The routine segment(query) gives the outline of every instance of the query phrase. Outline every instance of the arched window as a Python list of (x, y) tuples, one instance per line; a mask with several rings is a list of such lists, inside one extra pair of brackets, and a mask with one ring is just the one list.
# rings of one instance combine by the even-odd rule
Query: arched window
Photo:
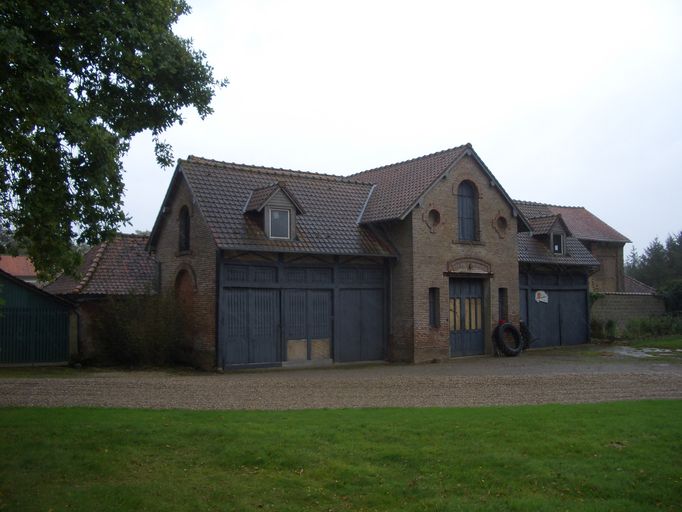
[(478, 209), (477, 192), (475, 187), (470, 181), (463, 181), (458, 188), (458, 194), (459, 240), (466, 241), (474, 241), (479, 240), (478, 225)]
[(183, 206), (180, 211), (178, 222), (179, 222), (179, 251), (189, 251), (190, 247), (190, 220), (189, 211), (187, 206)]

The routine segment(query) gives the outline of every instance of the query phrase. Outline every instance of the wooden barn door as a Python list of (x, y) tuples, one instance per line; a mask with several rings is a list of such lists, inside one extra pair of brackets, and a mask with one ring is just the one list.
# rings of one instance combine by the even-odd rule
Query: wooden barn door
[(467, 279), (451, 278), (450, 283), (450, 353), (451, 357), (483, 354), (485, 349), (484, 342), (484, 331), (483, 282), (478, 279)]

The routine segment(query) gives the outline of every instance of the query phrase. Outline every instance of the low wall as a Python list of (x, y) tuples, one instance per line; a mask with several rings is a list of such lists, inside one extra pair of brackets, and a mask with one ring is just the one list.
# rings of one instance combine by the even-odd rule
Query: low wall
[(605, 293), (592, 303), (591, 314), (592, 319), (603, 321), (613, 320), (618, 331), (622, 331), (627, 325), (628, 321), (633, 319), (661, 315), (665, 313), (665, 306), (663, 298), (657, 295), (629, 293)]

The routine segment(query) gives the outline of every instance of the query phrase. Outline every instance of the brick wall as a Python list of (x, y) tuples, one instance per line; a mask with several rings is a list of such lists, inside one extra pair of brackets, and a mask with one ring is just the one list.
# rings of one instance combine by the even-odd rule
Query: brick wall
[[(397, 354), (407, 353), (412, 345), (412, 361), (419, 362), (449, 358), (449, 278), (444, 275), (449, 261), (461, 258), (475, 258), (489, 265), (493, 277), (484, 281), (484, 335), (486, 342), (486, 352), (492, 352), (491, 332), (498, 320), (498, 288), (507, 288), (509, 320), (518, 324), (519, 314), (519, 298), (518, 263), (516, 240), (516, 220), (499, 190), (492, 186), (489, 179), (472, 158), (466, 157), (426, 195), (423, 201), (400, 226), (393, 226), (389, 231), (392, 241), (400, 249), (401, 258), (392, 270), (392, 345)], [(459, 242), (457, 230), (457, 189), (462, 180), (469, 180), (477, 186), (478, 200), (480, 240), (476, 242)], [(428, 289), (432, 287), (438, 288), (440, 297), (440, 327), (429, 327), (429, 302)], [(428, 217), (431, 209), (438, 210), (440, 222), (435, 226)], [(503, 230), (496, 220), (503, 216), (508, 224)]]
[[(217, 247), (197, 205), (193, 201), (185, 180), (181, 177), (161, 222), (155, 248), (155, 254), (160, 266), (161, 291), (174, 293), (179, 276), (184, 270), (191, 276), (194, 286), (194, 297), (186, 303), (191, 304), (193, 321), (191, 327), (193, 334), (192, 350), (194, 354), (193, 362), (201, 367), (208, 368), (215, 366), (216, 312), (216, 255)], [(178, 218), (180, 210), (183, 206), (187, 206), (190, 214), (190, 251), (179, 252), (179, 227)]]
[(603, 321), (613, 320), (616, 324), (617, 330), (621, 331), (626, 328), (628, 321), (632, 319), (643, 318), (665, 314), (665, 306), (663, 298), (655, 295), (641, 294), (615, 293), (606, 293), (592, 304), (591, 311), (592, 319)]
[(399, 361), (412, 362), (414, 358), (414, 345), (413, 276), (412, 223), (411, 213), (403, 222), (393, 222), (386, 226), (386, 232), (400, 254), (400, 259), (390, 265), (390, 289), (389, 314), (390, 318), (388, 352), (388, 359), (392, 361)]
[(600, 269), (590, 277), (590, 290), (598, 292), (620, 292), (624, 291), (624, 272), (623, 249), (623, 243), (609, 243), (591, 242), (586, 244), (593, 255), (600, 263)]

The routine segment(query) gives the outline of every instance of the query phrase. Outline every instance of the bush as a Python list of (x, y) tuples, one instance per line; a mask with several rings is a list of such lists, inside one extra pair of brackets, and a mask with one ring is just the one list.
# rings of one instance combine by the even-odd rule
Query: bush
[(666, 308), (668, 312), (682, 312), (682, 279), (677, 279), (670, 282), (663, 288), (662, 292), (665, 300)]
[(611, 341), (615, 340), (616, 336), (616, 326), (615, 322), (611, 319), (608, 319), (605, 325), (605, 333), (607, 338)]
[(182, 358), (182, 351), (188, 344), (185, 316), (179, 304), (172, 295), (163, 294), (159, 295), (129, 296), (107, 300), (93, 324), (93, 334), (99, 359), (109, 362), (136, 366), (149, 365), (169, 365)]
[(592, 318), (590, 325), (591, 339), (604, 339), (604, 323), (598, 319)]
[(627, 338), (640, 338), (654, 336), (660, 336), (678, 334), (682, 334), (682, 317), (673, 315), (663, 315), (661, 316), (636, 319), (630, 320), (627, 325), (625, 333)]

